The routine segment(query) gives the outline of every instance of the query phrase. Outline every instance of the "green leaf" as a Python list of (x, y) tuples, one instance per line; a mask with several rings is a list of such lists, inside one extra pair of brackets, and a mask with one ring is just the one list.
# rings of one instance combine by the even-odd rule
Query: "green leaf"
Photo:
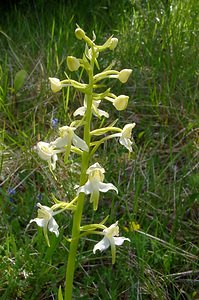
[(20, 89), (24, 84), (25, 80), (27, 76), (27, 72), (25, 70), (21, 70), (17, 72), (14, 79), (14, 87), (15, 93), (19, 91)]
[(63, 296), (61, 288), (61, 284), (59, 287), (58, 294), (58, 300), (63, 300)]

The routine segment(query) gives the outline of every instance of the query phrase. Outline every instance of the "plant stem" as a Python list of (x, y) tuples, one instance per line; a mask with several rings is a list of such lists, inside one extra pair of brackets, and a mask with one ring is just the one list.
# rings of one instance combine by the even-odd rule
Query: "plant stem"
[[(75, 211), (73, 219), (72, 236), (69, 253), (66, 274), (65, 296), (64, 297), (65, 300), (71, 300), (72, 298), (73, 284), (75, 268), (76, 256), (79, 239), (80, 233), (80, 229), (82, 216), (84, 204), (85, 194), (80, 192), (77, 202), (77, 207)], [(91, 113), (92, 104), (93, 82), (93, 68), (95, 64), (91, 63), (92, 68), (90, 69), (92, 70), (89, 74), (89, 81), (90, 89), (89, 93), (85, 95), (87, 103), (87, 107), (85, 119), (84, 132), (84, 140), (87, 144), (89, 148), (90, 144), (90, 127), (92, 112)], [(89, 156), (90, 158), (89, 152), (84, 151), (82, 157), (81, 171), (80, 182), (80, 186), (85, 184), (87, 178), (86, 171), (88, 169), (89, 161)]]

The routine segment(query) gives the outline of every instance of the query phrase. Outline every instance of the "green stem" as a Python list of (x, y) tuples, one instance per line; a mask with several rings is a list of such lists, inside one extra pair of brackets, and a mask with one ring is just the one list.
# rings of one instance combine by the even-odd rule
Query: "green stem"
[[(80, 234), (80, 229), (82, 216), (84, 205), (85, 194), (80, 192), (77, 202), (77, 207), (75, 211), (73, 219), (72, 236), (69, 253), (66, 274), (65, 296), (64, 297), (65, 300), (71, 300), (72, 298), (73, 284), (75, 268), (76, 258), (78, 245)], [(89, 87), (90, 85), (89, 93), (85, 95), (87, 102), (87, 107), (85, 119), (84, 132), (84, 140), (87, 144), (89, 148), (90, 144), (90, 127), (92, 112), (91, 113), (92, 104), (93, 82), (93, 74), (94, 62), (91, 62), (91, 70), (92, 70), (89, 74)], [(89, 161), (89, 156), (90, 158), (89, 152), (84, 151), (82, 157), (81, 171), (80, 182), (80, 186), (85, 184), (87, 178), (86, 171), (88, 169)]]

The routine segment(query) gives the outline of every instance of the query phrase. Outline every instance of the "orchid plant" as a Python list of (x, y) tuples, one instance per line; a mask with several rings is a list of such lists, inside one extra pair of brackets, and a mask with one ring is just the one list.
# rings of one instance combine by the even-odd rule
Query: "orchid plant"
[[(64, 299), (68, 300), (72, 299), (72, 292), (77, 250), (79, 239), (83, 236), (90, 234), (95, 234), (103, 236), (102, 240), (97, 243), (93, 248), (94, 255), (98, 251), (105, 251), (110, 245), (112, 257), (112, 262), (114, 265), (116, 258), (116, 246), (120, 246), (126, 241), (130, 242), (129, 238), (119, 237), (119, 230), (118, 221), (108, 227), (104, 225), (108, 217), (97, 224), (92, 224), (82, 225), (82, 216), (85, 202), (88, 194), (94, 211), (98, 210), (98, 205), (100, 198), (100, 193), (107, 193), (110, 189), (118, 193), (118, 189), (111, 183), (106, 183), (105, 178), (105, 169), (99, 163), (95, 154), (99, 146), (109, 139), (118, 139), (120, 144), (125, 147), (128, 151), (132, 152), (132, 131), (136, 123), (126, 124), (123, 129), (112, 125), (91, 130), (91, 126), (92, 118), (109, 118), (109, 113), (99, 108), (100, 104), (105, 101), (111, 102), (115, 109), (119, 111), (125, 110), (128, 104), (129, 97), (125, 95), (121, 95), (117, 96), (110, 92), (110, 88), (105, 88), (104, 79), (111, 78), (118, 80), (122, 83), (126, 83), (132, 71), (131, 69), (124, 69), (120, 71), (112, 70), (110, 66), (101, 72), (98, 61), (100, 53), (107, 50), (114, 50), (118, 42), (117, 38), (112, 36), (102, 45), (95, 44), (95, 34), (92, 41), (81, 28), (77, 27), (75, 34), (78, 39), (85, 42), (85, 51), (82, 58), (77, 58), (73, 56), (67, 57), (67, 64), (68, 68), (71, 72), (76, 71), (81, 67), (87, 74), (88, 78), (88, 82), (84, 83), (73, 80), (68, 76), (63, 80), (52, 77), (49, 78), (52, 92), (56, 93), (60, 91), (65, 87), (71, 86), (84, 94), (84, 101), (82, 106), (73, 112), (73, 116), (78, 118), (71, 123), (59, 128), (59, 136), (53, 141), (47, 142), (39, 141), (36, 147), (39, 157), (48, 163), (49, 168), (52, 173), (56, 172), (56, 164), (59, 160), (60, 153), (64, 154), (64, 158), (65, 162), (69, 161), (71, 152), (75, 153), (81, 157), (81, 171), (79, 183), (79, 187), (74, 190), (75, 198), (68, 202), (57, 200), (53, 195), (54, 204), (51, 208), (38, 203), (38, 214), (36, 218), (31, 220), (30, 223), (35, 222), (38, 226), (43, 228), (44, 235), (49, 247), (48, 230), (58, 236), (59, 234), (58, 225), (54, 216), (66, 210), (73, 211), (73, 224), (67, 266)], [(77, 130), (83, 126), (83, 138), (79, 137)], [(63, 299), (62, 293), (60, 287), (58, 295), (58, 299)]]

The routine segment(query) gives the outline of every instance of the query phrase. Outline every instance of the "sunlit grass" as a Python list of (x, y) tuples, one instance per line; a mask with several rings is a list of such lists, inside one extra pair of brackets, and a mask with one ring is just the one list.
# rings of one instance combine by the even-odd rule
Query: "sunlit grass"
[[(119, 188), (119, 194), (110, 193), (108, 197), (102, 197), (100, 204), (100, 214), (95, 219), (101, 220), (108, 214), (110, 223), (118, 219), (123, 234), (131, 239), (131, 244), (118, 250), (116, 265), (112, 268), (108, 252), (95, 258), (92, 253), (93, 238), (82, 241), (77, 259), (77, 268), (75, 280), (74, 299), (198, 299), (197, 289), (198, 221), (199, 215), (198, 200), (199, 196), (198, 183), (198, 81), (198, 1), (175, 1), (121, 1), (110, 4), (108, 0), (98, 4), (86, 1), (65, 6), (62, 2), (56, 6), (50, 1), (48, 11), (44, 0), (30, 7), (22, 5), (3, 12), (0, 30), (0, 178), (1, 182), (0, 197), (1, 210), (0, 215), (0, 291), (1, 299), (55, 299), (59, 285), (63, 285), (69, 244), (65, 238), (62, 242), (62, 235), (68, 238), (68, 229), (71, 225), (71, 220), (68, 214), (58, 217), (59, 224), (64, 224), (59, 240), (51, 236), (51, 249), (46, 245), (41, 232), (32, 227), (27, 227), (28, 221), (36, 215), (36, 202), (47, 204), (51, 201), (51, 192), (61, 199), (73, 193), (73, 187), (76, 183), (76, 174), (72, 175), (72, 168), (78, 172), (78, 161), (74, 156), (72, 163), (65, 166), (58, 166), (57, 172), (58, 182), (48, 173), (48, 169), (39, 159), (34, 151), (34, 146), (38, 140), (52, 140), (56, 133), (51, 122), (53, 118), (58, 118), (60, 126), (72, 119), (67, 113), (67, 101), (75, 109), (82, 99), (80, 94), (73, 95), (73, 90), (54, 95), (50, 92), (48, 81), (49, 76), (63, 76), (66, 68), (66, 56), (72, 53), (77, 57), (81, 51), (74, 37), (74, 31), (76, 22), (92, 36), (92, 29), (103, 40), (112, 33), (119, 38), (119, 44), (116, 50), (116, 68), (127, 66), (133, 69), (133, 75), (127, 88), (114, 83), (115, 93), (129, 94), (131, 100), (124, 118), (114, 112), (112, 119), (118, 118), (121, 125), (127, 122), (137, 122), (134, 136), (136, 143), (133, 153), (130, 157), (117, 146), (108, 143), (100, 148), (99, 157), (107, 171), (106, 178)], [(16, 94), (13, 90), (15, 74), (24, 68), (28, 75), (23, 86)], [(140, 232), (127, 230), (131, 221), (137, 222), (140, 226)], [(88, 212), (84, 217), (92, 222), (94, 216)], [(104, 67), (107, 59), (105, 54)]]

